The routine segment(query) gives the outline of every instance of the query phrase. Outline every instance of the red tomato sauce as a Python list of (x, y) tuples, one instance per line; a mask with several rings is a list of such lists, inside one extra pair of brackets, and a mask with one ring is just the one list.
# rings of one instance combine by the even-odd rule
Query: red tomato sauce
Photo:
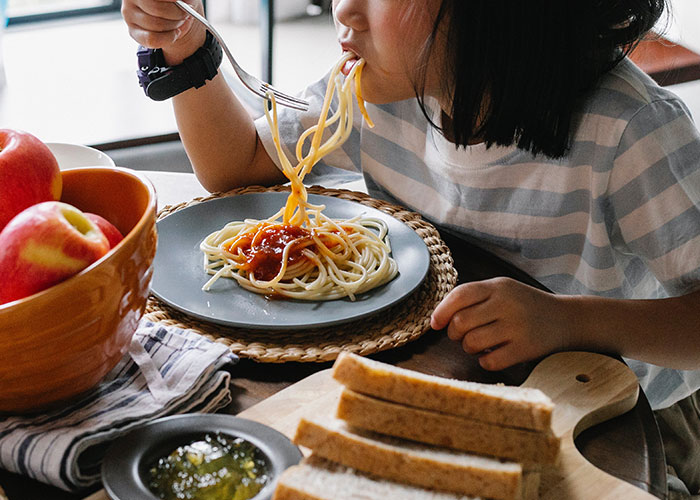
[(247, 233), (238, 237), (229, 247), (228, 251), (234, 254), (240, 252), (245, 256), (246, 264), (241, 267), (260, 280), (269, 280), (275, 277), (281, 269), (283, 253), (287, 245), (292, 244), (288, 256), (288, 266), (307, 258), (301, 253), (304, 248), (310, 248), (313, 252), (315, 245), (305, 245), (311, 238), (311, 232), (303, 227), (285, 224), (263, 226), (254, 233)]

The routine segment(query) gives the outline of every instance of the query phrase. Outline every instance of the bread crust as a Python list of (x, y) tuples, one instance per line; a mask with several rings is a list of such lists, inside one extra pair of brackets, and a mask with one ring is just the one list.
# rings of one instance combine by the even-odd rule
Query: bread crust
[(413, 371), (390, 365), (349, 353), (343, 352), (339, 356), (333, 366), (333, 377), (346, 387), (360, 393), (420, 408), (433, 410), (497, 424), (536, 430), (547, 430), (551, 428), (551, 419), (554, 406), (549, 397), (537, 389), (454, 380)]
[(303, 461), (299, 465), (293, 466), (283, 472), (278, 481), (272, 500), (476, 500), (471, 497), (449, 493), (438, 492), (385, 480), (362, 473), (327, 461), (315, 456), (311, 456)]
[(526, 465), (543, 464), (554, 464), (558, 456), (561, 441), (551, 431), (545, 432), (503, 426), (382, 400), (344, 388), (338, 404), (336, 416), (354, 426), (380, 433), (433, 445), (440, 446), (516, 461)]
[(328, 418), (311, 420), (303, 417), (297, 428), (294, 443), (311, 449), (315, 455), (382, 478), (426, 488), (468, 495), (476, 495), (496, 499), (521, 499), (523, 491), (522, 468), (519, 464), (484, 457), (470, 456), (463, 453), (405, 441), (350, 427), (340, 420)]

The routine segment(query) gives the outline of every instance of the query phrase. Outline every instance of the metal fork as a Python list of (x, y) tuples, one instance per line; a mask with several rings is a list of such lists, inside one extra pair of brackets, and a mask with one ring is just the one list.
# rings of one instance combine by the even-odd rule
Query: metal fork
[(188, 4), (181, 0), (176, 0), (176, 5), (189, 14), (206, 27), (220, 44), (236, 74), (245, 87), (255, 94), (262, 98), (267, 99), (267, 92), (271, 92), (274, 96), (277, 103), (284, 106), (303, 111), (309, 110), (309, 102), (282, 92), (245, 71), (236, 61), (222, 38), (209, 22)]

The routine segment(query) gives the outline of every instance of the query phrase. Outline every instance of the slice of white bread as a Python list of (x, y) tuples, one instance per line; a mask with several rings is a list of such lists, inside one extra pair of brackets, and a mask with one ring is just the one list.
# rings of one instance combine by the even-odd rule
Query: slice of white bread
[(476, 420), (408, 406), (375, 398), (344, 388), (341, 394), (336, 411), (336, 416), (353, 426), (384, 434), (425, 443), (516, 461), (526, 465), (555, 463), (559, 453), (560, 441), (551, 431), (545, 432), (497, 425)]
[(343, 352), (338, 357), (333, 366), (333, 377), (343, 385), (357, 392), (408, 405), (508, 426), (542, 430), (548, 430), (551, 426), (551, 417), (554, 406), (550, 398), (538, 389), (463, 381), (425, 374), (416, 371), (405, 369), (349, 353)]
[(422, 487), (468, 495), (482, 496), (495, 499), (523, 499), (523, 472), (520, 464), (502, 461), (492, 458), (470, 455), (460, 452), (390, 437), (348, 426), (344, 421), (327, 417), (318, 417), (311, 419), (301, 418), (294, 439), (294, 443), (311, 449), (315, 455), (381, 478)]
[(285, 470), (278, 479), (277, 484), (272, 500), (470, 500), (472, 498), (450, 493), (438, 492), (368, 476), (352, 469), (327, 461), (317, 457), (311, 456), (300, 463)]

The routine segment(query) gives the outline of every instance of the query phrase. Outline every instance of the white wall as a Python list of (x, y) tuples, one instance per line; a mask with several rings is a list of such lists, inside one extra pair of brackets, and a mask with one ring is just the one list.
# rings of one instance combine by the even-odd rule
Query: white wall
[(685, 46), (695, 52), (700, 53), (700, 0), (669, 0), (671, 10), (670, 15), (670, 22), (666, 32), (666, 36), (673, 41)]

